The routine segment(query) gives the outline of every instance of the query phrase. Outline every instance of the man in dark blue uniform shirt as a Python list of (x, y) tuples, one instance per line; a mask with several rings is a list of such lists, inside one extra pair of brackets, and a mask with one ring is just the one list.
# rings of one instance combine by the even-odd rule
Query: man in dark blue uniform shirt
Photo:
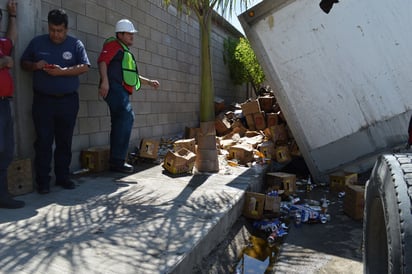
[(33, 73), (33, 88), (34, 92), (32, 110), (34, 125), (36, 133), (35, 150), (35, 162), (36, 180), (39, 194), (50, 193), (50, 177), (53, 142), (55, 142), (54, 159), (54, 171), (56, 178), (56, 184), (66, 189), (76, 188), (74, 182), (69, 179), (70, 164), (72, 156), (71, 148), (73, 133), (79, 107), (78, 89), (79, 85), (79, 75), (88, 71), (90, 64), (84, 45), (79, 39), (67, 35), (68, 27), (68, 17), (64, 10), (56, 9), (50, 11), (48, 15), (48, 34), (41, 35), (33, 38), (24, 52), (21, 59), (22, 68)]

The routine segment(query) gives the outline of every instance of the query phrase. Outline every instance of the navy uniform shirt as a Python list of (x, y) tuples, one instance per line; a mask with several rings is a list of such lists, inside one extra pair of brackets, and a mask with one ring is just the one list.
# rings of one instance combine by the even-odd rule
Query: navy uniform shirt
[[(63, 68), (83, 64), (90, 65), (90, 63), (83, 43), (79, 39), (69, 36), (68, 35), (64, 42), (60, 44), (56, 44), (51, 41), (48, 34), (43, 34), (32, 39), (22, 56), (21, 61), (27, 61), (36, 62), (43, 60), (50, 64), (57, 64)], [(33, 87), (34, 91), (46, 94), (64, 94), (77, 91), (79, 84), (79, 76), (51, 76), (42, 70), (37, 70), (33, 72)]]

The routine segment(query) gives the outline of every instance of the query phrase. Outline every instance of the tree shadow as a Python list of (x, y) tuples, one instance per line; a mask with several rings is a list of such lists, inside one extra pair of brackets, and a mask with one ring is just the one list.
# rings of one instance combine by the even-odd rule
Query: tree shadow
[[(178, 263), (183, 255), (192, 249), (193, 244), (201, 239), (218, 209), (218, 205), (196, 191), (210, 177), (206, 175), (192, 176), (183, 182), (177, 182), (185, 184), (178, 193), (158, 192), (156, 187), (152, 188), (151, 180), (159, 182), (158, 176), (163, 176), (162, 183), (171, 181), (161, 174), (145, 183), (138, 178), (146, 175), (148, 167), (128, 177), (107, 177), (113, 173), (105, 173), (77, 179), (78, 187), (74, 190), (55, 189), (48, 195), (31, 194), (31, 206), (25, 207), (24, 212), (37, 212), (29, 214), (19, 213), (16, 219), (0, 217), (0, 264), (4, 273), (16, 273), (23, 269), (29, 273), (48, 273), (57, 267), (69, 273), (123, 273), (138, 269), (141, 273), (158, 272), (167, 272), (169, 268)], [(226, 195), (222, 194), (222, 199), (231, 199)]]

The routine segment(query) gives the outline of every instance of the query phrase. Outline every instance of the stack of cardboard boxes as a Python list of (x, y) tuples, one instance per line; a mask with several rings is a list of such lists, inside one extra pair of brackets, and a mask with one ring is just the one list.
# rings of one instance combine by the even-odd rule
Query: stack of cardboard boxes
[(281, 163), (285, 163), (290, 162), (293, 156), (301, 156), (296, 143), (289, 132), (287, 125), (281, 114), (280, 109), (276, 106), (276, 101), (273, 95), (260, 96), (256, 99), (249, 99), (240, 105), (241, 115), (239, 115), (238, 109), (234, 111), (221, 112), (216, 116), (215, 125), (219, 148), (228, 151), (228, 159), (236, 159), (239, 164), (246, 164), (254, 161), (252, 154), (257, 150), (261, 152), (268, 161), (272, 160)]

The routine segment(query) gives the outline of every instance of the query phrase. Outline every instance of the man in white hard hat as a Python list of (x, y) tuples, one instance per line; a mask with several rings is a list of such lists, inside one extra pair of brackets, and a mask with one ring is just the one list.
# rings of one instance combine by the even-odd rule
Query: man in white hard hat
[(160, 87), (158, 80), (151, 80), (139, 75), (136, 63), (133, 54), (129, 51), (129, 47), (133, 45), (134, 33), (138, 33), (131, 21), (127, 19), (122, 19), (117, 22), (115, 27), (116, 37), (108, 38), (105, 42), (102, 50), (97, 61), (100, 75), (99, 95), (102, 96), (109, 106), (111, 117), (110, 150), (110, 169), (117, 172), (132, 173), (135, 169), (125, 161), (127, 154), (132, 128), (135, 116), (128, 97), (136, 90), (140, 90), (140, 83), (156, 88)]

